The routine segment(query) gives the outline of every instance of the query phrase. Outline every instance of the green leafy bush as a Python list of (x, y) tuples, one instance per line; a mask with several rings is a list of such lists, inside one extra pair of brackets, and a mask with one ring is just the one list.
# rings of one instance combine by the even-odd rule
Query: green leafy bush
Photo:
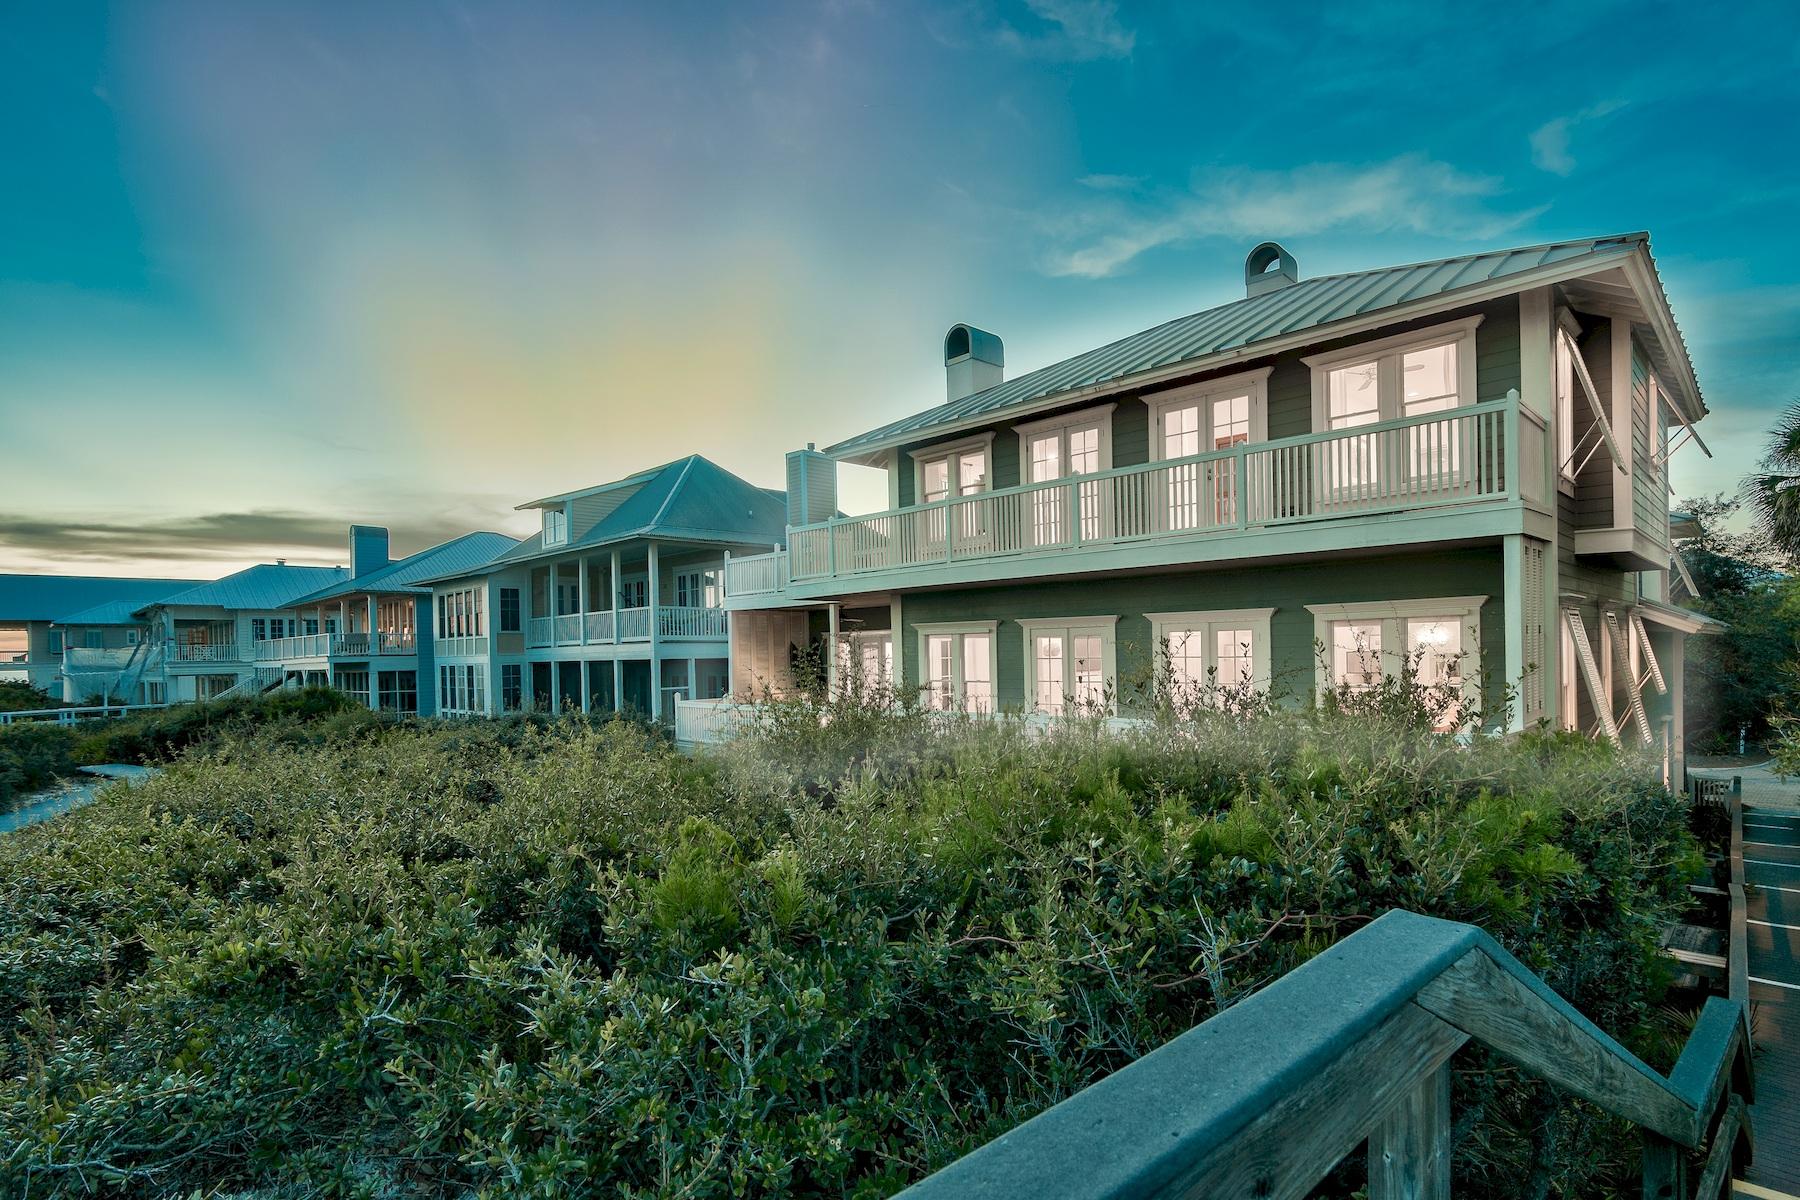
[[(1044, 735), (1011, 723), (934, 725), (913, 712), (832, 721), (829, 705), (787, 708), (719, 754), (693, 760), (626, 723), (409, 723), (351, 741), (243, 735), (182, 759), (157, 779), (0, 843), (0, 1193), (146, 1195), (261, 1188), (266, 1196), (884, 1196), (1208, 1018), (1393, 906), (1481, 923), (1611, 1033), (1648, 1048), (1663, 970), (1654, 945), (1697, 862), (1681, 804), (1638, 762), (1574, 738), (1457, 742), (1323, 711), (1183, 722), (1123, 735), (1074, 721)], [(1535, 1171), (1565, 1196), (1623, 1189), (1637, 1143), (1597, 1113), (1470, 1055), (1458, 1074), (1459, 1108), (1479, 1118), (1459, 1144), (1459, 1196), (1517, 1195)]]
[(12, 805), (22, 794), (44, 787), (60, 777), (73, 773), (76, 765), (71, 754), (72, 734), (67, 728), (36, 722), (22, 722), (0, 726), (0, 812)]

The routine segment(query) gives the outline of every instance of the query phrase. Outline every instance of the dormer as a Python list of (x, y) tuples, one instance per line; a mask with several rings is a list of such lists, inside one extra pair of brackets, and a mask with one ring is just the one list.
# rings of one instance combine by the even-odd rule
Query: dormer
[(569, 514), (566, 506), (554, 506), (542, 508), (542, 544), (547, 547), (566, 544), (569, 540)]

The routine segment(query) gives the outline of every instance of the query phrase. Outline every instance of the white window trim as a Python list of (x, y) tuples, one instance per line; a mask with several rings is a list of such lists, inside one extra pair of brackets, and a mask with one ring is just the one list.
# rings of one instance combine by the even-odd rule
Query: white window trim
[[(970, 451), (979, 449), (985, 454), (987, 466), (981, 491), (992, 490), (994, 471), (993, 445), (996, 435), (992, 430), (981, 434), (920, 447), (907, 452), (913, 463), (913, 506), (924, 505), (923, 467), (928, 462), (960, 456)], [(948, 478), (950, 500), (959, 495), (957, 472), (951, 469)]]
[[(542, 538), (541, 545), (546, 546), (564, 545), (568, 543), (570, 536), (570, 520), (567, 508), (553, 508), (543, 509)], [(559, 535), (553, 538), (551, 534), (550, 519), (552, 515), (559, 515), (562, 519)]]
[(1150, 461), (1163, 461), (1165, 441), (1162, 427), (1164, 415), (1170, 410), (1199, 403), (1203, 417), (1202, 442), (1210, 442), (1212, 434), (1209, 401), (1249, 392), (1250, 443), (1267, 442), (1267, 381), (1273, 370), (1272, 366), (1226, 377), (1212, 379), (1144, 396), (1149, 412)]
[[(1476, 403), (1475, 331), (1485, 317), (1477, 314), (1416, 331), (1358, 343), (1341, 349), (1301, 358), (1311, 371), (1312, 430), (1317, 434), (1329, 430), (1327, 376), (1331, 370), (1349, 363), (1400, 356), (1410, 351), (1451, 342), (1457, 343), (1458, 408)], [(1390, 397), (1384, 371), (1378, 379), (1379, 420), (1394, 420), (1400, 409), (1398, 393)]]
[(1152, 626), (1152, 643), (1156, 654), (1166, 654), (1168, 634), (1177, 631), (1204, 629), (1204, 656), (1209, 670), (1217, 671), (1217, 648), (1214, 636), (1215, 628), (1250, 628), (1252, 635), (1252, 687), (1267, 690), (1272, 680), (1270, 633), (1273, 608), (1246, 608), (1246, 609), (1145, 613)]
[(1334, 686), (1329, 676), (1331, 643), (1330, 626), (1335, 621), (1382, 621), (1382, 668), (1384, 677), (1392, 678), (1397, 672), (1398, 656), (1404, 653), (1405, 640), (1403, 623), (1410, 618), (1431, 617), (1456, 617), (1469, 640), (1465, 647), (1466, 660), (1473, 668), (1462, 672), (1464, 693), (1470, 701), (1479, 701), (1481, 665), (1481, 635), (1480, 612), (1489, 597), (1482, 595), (1365, 603), (1331, 604), (1311, 604), (1304, 606), (1315, 615), (1315, 643), (1326, 647), (1315, 667), (1316, 684), (1322, 694)]
[(1112, 414), (1117, 408), (1117, 403), (1108, 403), (1079, 411), (1012, 426), (1020, 442), (1020, 482), (1025, 485), (1035, 481), (1028, 479), (1030, 467), (1030, 444), (1033, 439), (1053, 432), (1060, 435), (1059, 463), (1062, 473), (1059, 478), (1069, 477), (1068, 432), (1093, 426), (1098, 428), (1099, 437), (1097, 473), (1112, 470), (1113, 460)]
[(928, 646), (930, 637), (948, 635), (957, 638), (953, 644), (951, 686), (955, 712), (967, 713), (962, 636), (971, 634), (986, 635), (988, 639), (988, 680), (993, 693), (992, 712), (999, 709), (998, 648), (998, 621), (979, 621), (973, 622), (929, 623), (915, 625), (918, 670), (918, 687), (921, 694), (929, 696), (931, 685)]
[[(1116, 631), (1117, 615), (1080, 616), (1021, 619), (1017, 621), (1023, 631), (1022, 643), (1025, 661), (1024, 674), (1026, 709), (1030, 711), (1037, 711), (1037, 691), (1035, 637), (1047, 631), (1064, 631), (1071, 637), (1078, 633), (1098, 632), (1102, 640), (1102, 688), (1112, 694), (1108, 712), (1116, 711), (1117, 697), (1117, 660)], [(1065, 646), (1065, 661), (1072, 662), (1072, 651)]]

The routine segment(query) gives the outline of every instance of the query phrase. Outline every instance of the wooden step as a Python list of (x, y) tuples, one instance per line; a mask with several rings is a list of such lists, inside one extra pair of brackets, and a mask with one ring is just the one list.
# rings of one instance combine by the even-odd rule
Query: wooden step
[(1734, 1180), (1732, 1184), (1732, 1194), (1734, 1198), (1743, 1198), (1743, 1200), (1800, 1200), (1790, 1193), (1781, 1192), (1741, 1180)]

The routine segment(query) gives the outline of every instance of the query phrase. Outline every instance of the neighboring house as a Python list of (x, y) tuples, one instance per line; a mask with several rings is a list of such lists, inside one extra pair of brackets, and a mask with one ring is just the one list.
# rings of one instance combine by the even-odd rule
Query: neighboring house
[(723, 567), (731, 554), (764, 552), (781, 544), (786, 519), (784, 495), (756, 487), (699, 456), (691, 456), (620, 480), (519, 505), (541, 513), (542, 530), (477, 569), (447, 572), (433, 582), (437, 709), (441, 714), (501, 713), (529, 706), (670, 714), (675, 697), (723, 697), (729, 681), (728, 629), (722, 594)]
[[(0, 576), (0, 679), (23, 679), (57, 697), (80, 700), (96, 694), (111, 694), (116, 699), (132, 699), (93, 688), (90, 692), (78, 688), (105, 683), (96, 677), (71, 681), (64, 674), (68, 646), (93, 649), (125, 647), (130, 610), (195, 584), (194, 580), (21, 574)], [(85, 622), (73, 635), (66, 625), (71, 615), (105, 608), (107, 621)], [(92, 664), (100, 655), (77, 653), (78, 665)], [(121, 616), (125, 619), (116, 629), (113, 618)]]
[[(945, 709), (1063, 712), (1075, 704), (1128, 712), (1157, 680), (1240, 682), (1303, 693), (1321, 685), (1367, 685), (1412, 656), (1426, 680), (1461, 689), (1518, 728), (1540, 723), (1656, 742), (1679, 771), (1683, 641), (1701, 622), (1669, 604), (1668, 455), (1706, 410), (1644, 236), (1631, 233), (1304, 280), (1279, 244), (1257, 246), (1245, 264), (1246, 297), (1007, 380), (999, 337), (959, 324), (946, 337), (947, 402), (828, 447), (790, 454), (786, 549), (729, 562), (734, 694), (790, 686), (794, 651), (834, 635), (853, 661)], [(885, 469), (890, 509), (866, 516), (834, 517), (836, 462)]]
[(281, 562), (256, 565), (222, 578), (167, 595), (133, 614), (153, 628), (161, 662), (156, 702), (173, 703), (211, 699), (256, 689), (256, 645), (299, 632), (292, 606), (297, 599), (347, 577), (345, 568), (291, 566)]
[(252, 649), (258, 674), (269, 684), (291, 682), (334, 686), (375, 709), (430, 715), (437, 711), (431, 588), (422, 581), (482, 565), (517, 544), (516, 539), (492, 532), (472, 532), (396, 561), (389, 558), (389, 532), (383, 527), (351, 526), (350, 534), (351, 574), (292, 601), (292, 633), (254, 643)]

